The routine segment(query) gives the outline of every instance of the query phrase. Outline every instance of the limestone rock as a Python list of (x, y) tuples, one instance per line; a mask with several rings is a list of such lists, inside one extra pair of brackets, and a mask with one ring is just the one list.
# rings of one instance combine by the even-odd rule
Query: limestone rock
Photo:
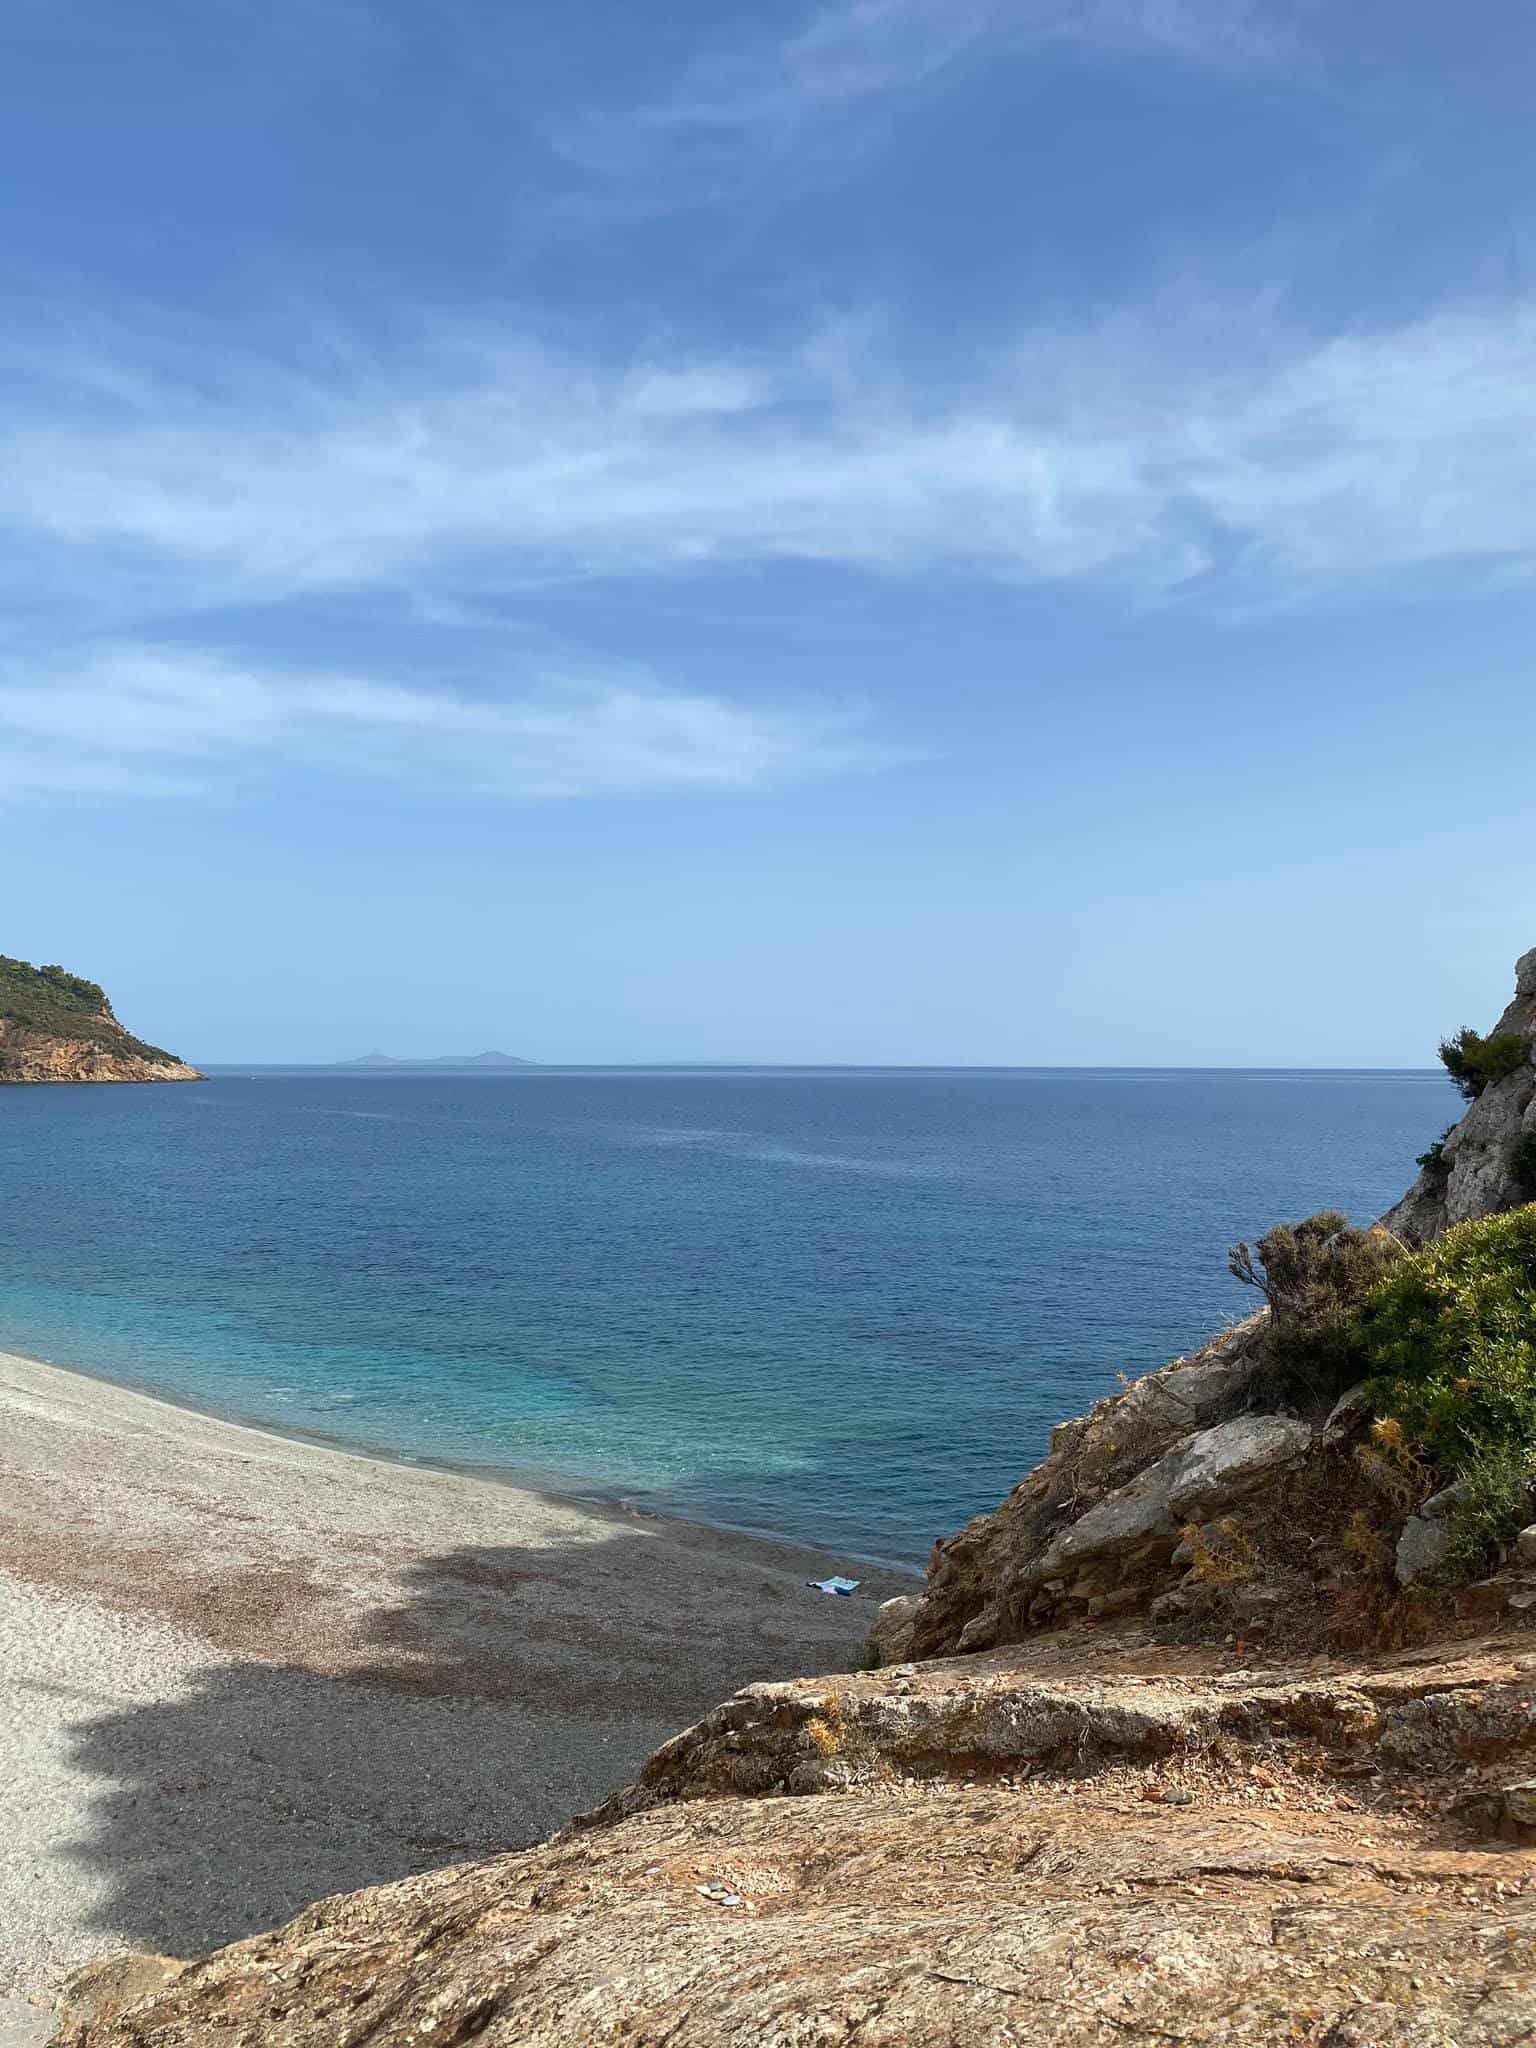
[(1364, 1382), (1352, 1387), (1338, 1398), (1319, 1430), (1319, 1443), (1324, 1446), (1331, 1446), (1348, 1440), (1363, 1430), (1370, 1416), (1371, 1405)]
[(1449, 1535), (1443, 1520), (1417, 1515), (1408, 1518), (1398, 1539), (1395, 1558), (1395, 1571), (1399, 1584), (1406, 1586), (1441, 1563), (1449, 1546)]
[[(1232, 1328), (1192, 1356), (1142, 1378), (1051, 1433), (1050, 1451), (1001, 1504), (936, 1546), (908, 1654), (918, 1657), (985, 1648), (1026, 1635), (1041, 1586), (1058, 1575), (1041, 1562), (1058, 1533), (1145, 1476), (1165, 1456), (1203, 1429), (1241, 1410), (1248, 1396), (1257, 1344), (1267, 1324), (1267, 1310)], [(1166, 1514), (1154, 1496), (1171, 1467), (1148, 1484), (1154, 1497), (1148, 1505), (1116, 1505), (1092, 1527), (1131, 1530), (1143, 1519), (1156, 1548), (1162, 1545)]]
[(1514, 1550), (1517, 1561), (1524, 1566), (1536, 1566), (1536, 1524), (1532, 1524), (1521, 1530), (1515, 1540)]
[(1192, 1603), (1188, 1594), (1175, 1588), (1158, 1595), (1150, 1602), (1148, 1611), (1150, 1619), (1157, 1624), (1171, 1623), (1182, 1619), (1190, 1612)]
[(1533, 1040), (1532, 1061), (1484, 1091), (1445, 1138), (1440, 1169), (1427, 1168), (1394, 1208), (1381, 1219), (1385, 1227), (1413, 1241), (1426, 1242), (1457, 1222), (1500, 1212), (1530, 1198), (1509, 1171), (1512, 1147), (1521, 1136), (1536, 1131), (1536, 951), (1523, 954), (1516, 967), (1516, 993), (1489, 1036), (1517, 1033)]
[(1182, 1525), (1226, 1510), (1272, 1473), (1302, 1455), (1312, 1442), (1312, 1432), (1303, 1422), (1276, 1416), (1243, 1416), (1183, 1439), (1124, 1488), (1106, 1498), (1059, 1532), (1038, 1562), (1041, 1577), (1159, 1547), (1171, 1558)]
[(896, 1596), (880, 1603), (867, 1639), (867, 1651), (874, 1666), (885, 1667), (900, 1663), (906, 1658), (920, 1601), (918, 1594)]
[(153, 1058), (73, 1039), (29, 1040), (10, 1030), (4, 1019), (0, 1019), (0, 1083), (193, 1081), (203, 1078), (194, 1067), (168, 1056)]
[(1061, 1530), (1038, 1561), (1038, 1574), (1047, 1578), (1089, 1562), (1117, 1558), (1138, 1547), (1165, 1537), (1170, 1551), (1176, 1536), (1170, 1506), (1173, 1488), (1183, 1469), (1186, 1445), (1194, 1439), (1186, 1439), (1171, 1452), (1152, 1464), (1128, 1486), (1113, 1493)]
[(1278, 1469), (1303, 1456), (1312, 1443), (1312, 1431), (1304, 1422), (1279, 1416), (1259, 1415), (1236, 1418), (1200, 1434), (1185, 1448), (1167, 1500), (1173, 1516), (1182, 1523), (1202, 1519), (1226, 1509)]
[(70, 1977), (64, 1994), (71, 2008), (83, 2016), (88, 2014), (94, 2028), (100, 2029), (130, 2007), (168, 1987), (189, 1966), (183, 1961), (152, 1953), (128, 1952), (114, 1955), (86, 1966)]
[(1417, 1511), (1418, 1515), (1429, 1520), (1440, 1520), (1446, 1518), (1459, 1503), (1468, 1497), (1471, 1491), (1471, 1483), (1465, 1479), (1459, 1479), (1439, 1490), (1420, 1505)]
[(1523, 1835), (1536, 1834), (1536, 1779), (1528, 1778), (1503, 1786), (1501, 1797), (1502, 1818), (1509, 1827)]

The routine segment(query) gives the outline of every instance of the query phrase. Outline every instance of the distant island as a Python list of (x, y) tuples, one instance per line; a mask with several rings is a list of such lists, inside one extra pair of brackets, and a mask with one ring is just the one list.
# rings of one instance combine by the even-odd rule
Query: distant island
[(379, 1052), (373, 1052), (338, 1064), (346, 1069), (393, 1069), (431, 1067), (481, 1070), (498, 1069), (530, 1068), (538, 1063), (493, 1050), (489, 1050), (475, 1055), (450, 1055), (416, 1059), (402, 1059)]
[(0, 1083), (191, 1081), (203, 1078), (196, 1069), (170, 1053), (134, 1037), (118, 1022), (103, 988), (56, 965), (38, 967), (17, 958), (0, 955)]

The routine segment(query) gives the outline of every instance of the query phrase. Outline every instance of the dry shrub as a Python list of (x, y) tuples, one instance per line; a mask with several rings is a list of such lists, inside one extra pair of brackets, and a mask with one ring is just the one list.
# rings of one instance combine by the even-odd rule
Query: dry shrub
[(1378, 1574), (1385, 1571), (1393, 1555), (1393, 1549), (1384, 1531), (1361, 1509), (1357, 1509), (1351, 1516), (1341, 1539), (1342, 1548), (1367, 1572)]
[(1230, 1585), (1249, 1582), (1259, 1575), (1260, 1560), (1250, 1537), (1238, 1519), (1229, 1515), (1221, 1519), (1210, 1533), (1195, 1523), (1187, 1524), (1180, 1534), (1192, 1557), (1191, 1570), (1198, 1581), (1213, 1586)]
[(828, 1759), (837, 1754), (841, 1746), (841, 1737), (839, 1731), (832, 1723), (821, 1717), (813, 1716), (806, 1722), (806, 1732), (808, 1740), (821, 1757)]
[(1363, 1581), (1333, 1590), (1327, 1633), (1328, 1644), (1336, 1651), (1399, 1650), (1418, 1646), (1446, 1633), (1447, 1613), (1414, 1594), (1402, 1592), (1378, 1579)]
[(1332, 1397), (1362, 1373), (1361, 1311), (1372, 1289), (1396, 1266), (1406, 1249), (1396, 1237), (1379, 1227), (1359, 1231), (1340, 1211), (1324, 1210), (1299, 1222), (1278, 1224), (1251, 1246), (1245, 1240), (1231, 1247), (1228, 1265), (1234, 1276), (1263, 1293), (1272, 1317), (1264, 1343), (1262, 1379), (1270, 1395), (1317, 1401)]
[(1417, 1506), (1434, 1488), (1433, 1474), (1408, 1441), (1400, 1423), (1389, 1415), (1372, 1422), (1369, 1442), (1358, 1446), (1355, 1455), (1361, 1473), (1378, 1493), (1384, 1496), (1397, 1512), (1406, 1512)]

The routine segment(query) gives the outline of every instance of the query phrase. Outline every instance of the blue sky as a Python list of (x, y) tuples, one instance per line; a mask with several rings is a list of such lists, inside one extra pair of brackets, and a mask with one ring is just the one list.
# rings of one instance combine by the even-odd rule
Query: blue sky
[(1442, 1029), (1492, 1017), (1536, 925), (1531, 701), (1536, 613), (1536, 156), (1530, 125), (1536, 26), (1522, 1), (1268, 6), (1229, 0), (856, 0), (521, 9), (466, 0), (11, 0), (0, 35), (0, 855), (11, 883), (1, 949), (99, 975), (133, 1026), (208, 1061), (504, 1049), (554, 1061), (688, 1058), (1127, 1064), (1423, 1064)]

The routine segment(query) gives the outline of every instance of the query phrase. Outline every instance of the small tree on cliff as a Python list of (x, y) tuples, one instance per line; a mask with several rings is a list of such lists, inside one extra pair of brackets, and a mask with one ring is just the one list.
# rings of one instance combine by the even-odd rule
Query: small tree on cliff
[(1475, 1101), (1490, 1086), (1519, 1070), (1531, 1058), (1532, 1042), (1519, 1032), (1502, 1032), (1486, 1038), (1469, 1027), (1439, 1044), (1439, 1056), (1453, 1082), (1466, 1100)]

